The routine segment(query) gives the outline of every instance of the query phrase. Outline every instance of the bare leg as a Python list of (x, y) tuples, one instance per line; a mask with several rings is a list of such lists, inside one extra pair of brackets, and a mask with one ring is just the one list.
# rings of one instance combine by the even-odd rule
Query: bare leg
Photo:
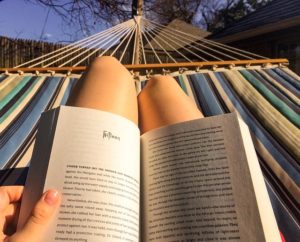
[(70, 106), (92, 108), (113, 113), (118, 114), (132, 121), (137, 124), (138, 122), (138, 116), (136, 94), (134, 82), (128, 70), (123, 66), (113, 57), (99, 57), (91, 64), (87, 71), (78, 82), (74, 88), (72, 94), (67, 103)]
[(139, 115), (139, 124), (141, 132), (142, 133), (161, 126), (167, 125), (190, 120), (195, 119), (202, 118), (203, 116), (196, 106), (182, 90), (176, 82), (173, 77), (169, 76), (155, 76), (149, 80), (145, 88), (141, 92), (138, 97)]

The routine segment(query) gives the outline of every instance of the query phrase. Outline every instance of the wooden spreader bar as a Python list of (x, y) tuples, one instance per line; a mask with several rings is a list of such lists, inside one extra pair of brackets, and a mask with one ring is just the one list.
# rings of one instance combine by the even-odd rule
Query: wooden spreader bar
[[(288, 59), (262, 59), (260, 60), (250, 60), (228, 61), (223, 61), (201, 62), (192, 62), (170, 63), (166, 63), (160, 64), (156, 63), (152, 64), (127, 64), (123, 65), (129, 70), (136, 71), (142, 71), (156, 69), (178, 70), (180, 68), (197, 68), (222, 67), (230, 66), (253, 65), (276, 64), (288, 64)], [(69, 72), (74, 73), (78, 73), (82, 72), (86, 70), (86, 66), (77, 66), (75, 67), (37, 67), (29, 68), (31, 67), (13, 68), (0, 68), (0, 73), (6, 72), (10, 73), (27, 72), (43, 72), (41, 73), (49, 72), (53, 72), (64, 73)]]

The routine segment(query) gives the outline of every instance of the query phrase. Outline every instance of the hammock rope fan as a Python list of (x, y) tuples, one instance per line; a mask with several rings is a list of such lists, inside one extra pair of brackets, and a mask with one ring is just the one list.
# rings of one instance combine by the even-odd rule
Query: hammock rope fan
[[(91, 57), (107, 55), (114, 56), (130, 70), (147, 70), (155, 68), (169, 68), (174, 69), (182, 67), (190, 68), (191, 67), (227, 66), (244, 65), (267, 64), (284, 64), (288, 63), (288, 59), (269, 59), (265, 57), (232, 47), (197, 36), (150, 21), (139, 16), (96, 34), (29, 61), (12, 68), (0, 68), (1, 71), (22, 73), (22, 71), (30, 72), (41, 71), (66, 71), (79, 72), (83, 71), (87, 67), (79, 65)], [(130, 59), (124, 60), (125, 53), (132, 55)], [(130, 50), (130, 44), (134, 43), (131, 52)], [(149, 55), (155, 57), (150, 59)]]
[[(97, 56), (109, 55), (117, 58), (131, 71), (136, 80), (137, 92), (142, 89), (150, 75), (157, 73), (173, 75), (185, 92), (194, 100), (205, 116), (210, 116), (235, 111), (249, 126), (279, 227), (288, 242), (300, 237), (300, 131), (300, 77), (286, 67), (287, 59), (271, 59), (206, 39), (179, 29), (159, 24), (136, 15), (134, 18), (108, 29), (12, 68), (0, 68), (0, 154), (0, 167), (5, 170), (0, 173), (0, 182), (4, 184), (11, 183), (21, 183), (24, 176), (24, 168), (29, 164), (34, 142), (37, 126), (41, 112), (65, 104), (73, 85), (80, 77), (90, 60)], [(13, 172), (10, 168), (15, 168)]]

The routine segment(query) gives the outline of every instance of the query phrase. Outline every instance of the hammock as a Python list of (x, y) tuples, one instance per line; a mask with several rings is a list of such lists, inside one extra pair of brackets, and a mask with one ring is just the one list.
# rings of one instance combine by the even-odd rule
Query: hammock
[(144, 87), (148, 77), (157, 72), (174, 76), (180, 86), (194, 101), (206, 117), (235, 111), (249, 126), (276, 218), (280, 229), (287, 241), (296, 241), (300, 236), (300, 130), (300, 77), (283, 65), (288, 60), (280, 59), (271, 60), (261, 56), (198, 37), (182, 31), (163, 26), (140, 17), (136, 18), (77, 42), (13, 68), (1, 69), (0, 82), (0, 163), (1, 170), (0, 179), (1, 184), (23, 184), (31, 156), (40, 115), (44, 111), (65, 104), (73, 86), (80, 77), (86, 66), (78, 66), (95, 56), (108, 55), (115, 56), (135, 75), (137, 92)]

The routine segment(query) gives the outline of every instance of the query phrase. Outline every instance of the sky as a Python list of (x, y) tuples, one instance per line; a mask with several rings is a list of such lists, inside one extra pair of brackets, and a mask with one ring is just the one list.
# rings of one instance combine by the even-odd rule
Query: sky
[[(15, 38), (42, 40), (50, 42), (68, 42), (84, 38), (85, 36), (83, 32), (78, 35), (73, 34), (79, 32), (74, 29), (67, 28), (60, 16), (55, 13), (53, 9), (24, 0), (0, 0), (0, 35)], [(95, 25), (96, 33), (106, 28), (105, 26), (101, 26)], [(66, 34), (67, 31), (69, 35)]]
[[(46, 20), (47, 15), (49, 10), (50, 9), (39, 5), (27, 2), (23, 0), (4, 0), (0, 2), (0, 35), (9, 37), (18, 38), (39, 40), (42, 39), (51, 42), (68, 41), (69, 37), (64, 33), (63, 28), (63, 23), (60, 17), (52, 10), (50, 10), (49, 14), (47, 22)], [(43, 27), (45, 24), (44, 33), (43, 31)]]
[[(67, 28), (60, 16), (52, 9), (47, 7), (24, 0), (0, 0), (0, 35), (15, 38), (42, 40), (49, 42), (71, 42), (88, 36), (81, 32), (77, 37), (78, 30)], [(108, 27), (100, 24), (100, 26), (94, 26), (96, 30), (91, 33), (100, 31)], [(65, 32), (69, 32), (68, 36)], [(72, 35), (70, 40), (70, 34)], [(63, 2), (64, 0), (59, 0)]]

